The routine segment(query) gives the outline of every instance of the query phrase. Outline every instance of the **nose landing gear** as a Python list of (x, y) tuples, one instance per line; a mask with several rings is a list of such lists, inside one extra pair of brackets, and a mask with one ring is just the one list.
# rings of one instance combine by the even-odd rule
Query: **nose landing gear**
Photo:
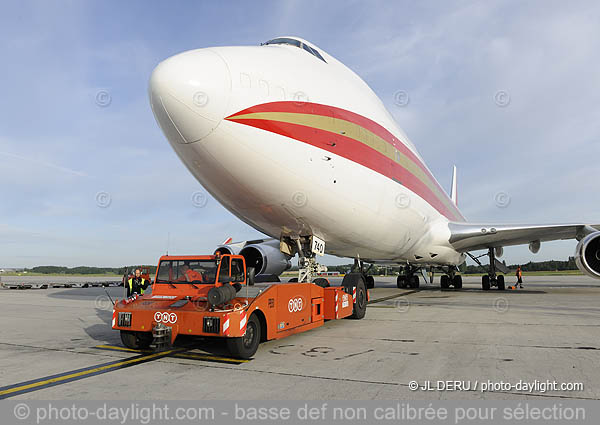
[(440, 285), (442, 289), (448, 289), (451, 285), (456, 289), (462, 289), (462, 276), (456, 273), (457, 269), (453, 266), (449, 266), (447, 274), (441, 276)]
[(294, 240), (299, 258), (298, 262), (299, 270), (298, 278), (289, 281), (304, 282), (313, 282), (319, 284), (321, 286), (325, 284), (323, 281), (329, 282), (325, 279), (318, 277), (319, 273), (325, 272), (327, 271), (327, 267), (318, 263), (316, 259), (316, 255), (311, 248), (312, 244), (312, 236), (302, 236), (304, 237), (299, 237)]

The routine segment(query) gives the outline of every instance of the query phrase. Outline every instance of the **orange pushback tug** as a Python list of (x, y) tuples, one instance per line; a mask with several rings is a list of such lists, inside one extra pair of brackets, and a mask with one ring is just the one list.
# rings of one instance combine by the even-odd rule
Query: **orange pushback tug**
[[(254, 355), (260, 342), (281, 338), (321, 326), (326, 320), (339, 319), (350, 317), (360, 319), (365, 316), (368, 294), (363, 281), (359, 279), (350, 286), (332, 287), (323, 284), (323, 278), (316, 283), (276, 283), (266, 287), (253, 297), (248, 296), (248, 284), (253, 285), (254, 273), (252, 268), (247, 269), (244, 257), (237, 255), (217, 255), (202, 256), (164, 256), (160, 258), (151, 294), (137, 295), (116, 302), (113, 313), (112, 328), (120, 331), (123, 345), (135, 349), (153, 348), (158, 351), (173, 344), (178, 335), (187, 335), (226, 338), (228, 348), (233, 356), (246, 359)], [(245, 287), (246, 297), (237, 294)]]

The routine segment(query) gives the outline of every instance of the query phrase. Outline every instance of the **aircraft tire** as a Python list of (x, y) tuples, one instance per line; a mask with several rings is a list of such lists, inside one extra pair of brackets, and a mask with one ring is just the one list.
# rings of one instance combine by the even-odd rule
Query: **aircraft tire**
[(403, 289), (407, 287), (406, 277), (403, 275), (398, 275), (397, 280), (397, 286), (399, 289)]
[(448, 275), (442, 275), (440, 279), (440, 285), (442, 289), (448, 289), (450, 284), (450, 279)]
[(462, 276), (460, 275), (455, 275), (453, 281), (453, 285), (455, 289), (461, 289), (462, 287)]
[(419, 276), (415, 274), (414, 274), (410, 276), (409, 281), (409, 287), (414, 289), (418, 289), (420, 287), (420, 283)]
[(497, 275), (497, 286), (498, 290), (505, 290), (505, 280), (503, 275), (499, 275), (498, 277)]
[(482, 289), (485, 290), (489, 290), (490, 288), (490, 280), (488, 275), (483, 275), (482, 278)]

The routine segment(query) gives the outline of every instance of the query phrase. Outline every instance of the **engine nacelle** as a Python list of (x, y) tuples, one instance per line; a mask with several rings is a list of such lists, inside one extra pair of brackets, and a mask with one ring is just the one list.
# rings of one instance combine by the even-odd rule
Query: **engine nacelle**
[(537, 254), (539, 251), (541, 246), (541, 242), (538, 240), (537, 240), (529, 243), (529, 249), (533, 254)]
[(584, 273), (596, 279), (600, 279), (600, 231), (589, 234), (578, 243), (576, 250), (576, 263), (579, 269)]
[(225, 254), (234, 255), (238, 255), (241, 249), (241, 247), (232, 244), (228, 244), (226, 245), (219, 245), (216, 249), (214, 253), (215, 254), (220, 253), (221, 255)]
[(247, 245), (238, 253), (245, 258), (247, 267), (254, 267), (256, 275), (278, 275), (291, 268), (291, 264), (290, 257), (284, 254), (280, 250), (280, 242), (277, 240), (271, 240), (266, 242)]

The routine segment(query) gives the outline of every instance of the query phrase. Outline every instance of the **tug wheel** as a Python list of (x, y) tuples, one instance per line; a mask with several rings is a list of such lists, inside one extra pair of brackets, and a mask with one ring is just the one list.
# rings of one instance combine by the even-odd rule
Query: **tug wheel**
[(150, 344), (152, 343), (153, 337), (151, 332), (140, 332), (120, 330), (120, 335), (122, 343), (128, 348), (135, 349), (145, 349), (149, 348)]
[(242, 359), (249, 359), (256, 353), (261, 339), (261, 328), (260, 323), (256, 315), (252, 314), (249, 319), (246, 328), (246, 332), (243, 337), (231, 338), (227, 338), (227, 346), (232, 356)]
[(347, 293), (352, 297), (353, 295), (353, 288), (356, 288), (356, 299), (353, 305), (353, 312), (350, 318), (355, 319), (361, 319), (366, 315), (367, 301), (367, 291), (365, 281), (363, 275), (359, 273), (352, 273), (345, 275), (342, 285)]
[(353, 307), (353, 313), (351, 318), (356, 319), (361, 319), (365, 316), (366, 312), (367, 304), (367, 294), (364, 282), (359, 281), (356, 288), (356, 301)]
[(330, 287), (330, 282), (325, 278), (315, 278), (312, 283), (323, 288)]

